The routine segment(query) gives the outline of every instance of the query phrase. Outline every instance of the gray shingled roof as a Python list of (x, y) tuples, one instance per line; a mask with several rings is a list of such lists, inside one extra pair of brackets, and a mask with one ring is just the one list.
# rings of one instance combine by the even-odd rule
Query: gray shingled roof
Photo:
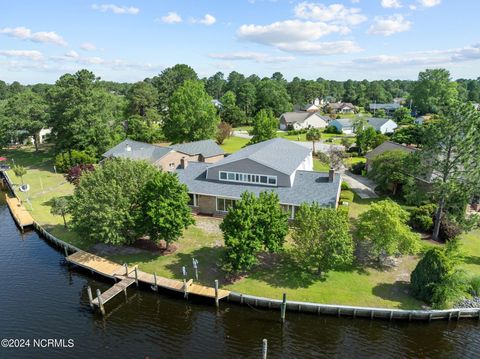
[(409, 152), (408, 153), (416, 151), (416, 149), (411, 147), (408, 147), (404, 145), (389, 141), (386, 141), (381, 144), (366, 154), (365, 157), (369, 159), (375, 158), (377, 156), (387, 151), (391, 151), (396, 150), (400, 151)]
[(382, 126), (389, 121), (391, 121), (390, 119), (384, 118), (368, 118), (367, 121), (371, 126), (375, 128), (376, 131), (380, 130), (381, 126)]
[(168, 153), (172, 151), (170, 148), (157, 146), (146, 143), (136, 141), (128, 139), (123, 141), (103, 154), (103, 157), (113, 157), (128, 158), (134, 160), (145, 160), (151, 163), (153, 163), (157, 161)]
[(340, 118), (335, 120), (333, 120), (339, 123), (342, 127), (352, 127), (353, 125), (354, 120), (350, 118)]
[(224, 154), (225, 153), (221, 147), (214, 141), (210, 139), (204, 140), (187, 143), (171, 145), (169, 147), (177, 151), (190, 155), (196, 155), (200, 154), (204, 157), (210, 157)]
[(207, 164), (200, 162), (190, 162), (186, 169), (177, 169), (177, 173), (180, 181), (186, 185), (191, 193), (238, 199), (246, 191), (254, 192), (257, 195), (264, 191), (273, 191), (277, 193), (281, 204), (299, 205), (305, 202), (310, 203), (315, 202), (322, 206), (335, 206), (341, 182), (341, 175), (335, 174), (333, 182), (328, 182), (328, 173), (300, 170), (296, 172), (294, 183), (292, 187), (273, 187), (250, 184), (223, 182), (215, 180), (206, 180), (206, 174)]
[(210, 165), (211, 168), (238, 161), (244, 159), (250, 159), (261, 164), (285, 174), (290, 175), (294, 172), (310, 153), (312, 149), (294, 143), (294, 142), (280, 138), (276, 138), (248, 146), (219, 161), (214, 164)]
[(282, 114), (283, 119), (288, 123), (302, 123), (308, 118), (313, 115), (315, 114), (313, 113), (301, 111), (296, 111), (298, 112), (287, 112)]

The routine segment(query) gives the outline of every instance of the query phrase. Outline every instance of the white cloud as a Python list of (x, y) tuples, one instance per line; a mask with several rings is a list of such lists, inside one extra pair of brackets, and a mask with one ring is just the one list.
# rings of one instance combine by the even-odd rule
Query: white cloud
[(421, 6), (426, 7), (434, 7), (440, 4), (441, 2), (441, 0), (418, 0)]
[(408, 53), (400, 55), (381, 55), (359, 58), (353, 60), (354, 64), (374, 67), (377, 66), (395, 66), (410, 65), (414, 66), (437, 65), (443, 65), (463, 62), (475, 60), (480, 60), (480, 43), (462, 48), (456, 48), (452, 49), (427, 51)]
[(238, 29), (237, 34), (240, 39), (274, 47), (283, 51), (311, 55), (326, 55), (355, 52), (361, 50), (354, 42), (350, 41), (321, 42), (315, 41), (322, 37), (333, 33), (346, 34), (350, 32), (349, 27), (332, 24), (327, 24), (322, 22), (318, 22), (295, 20), (287, 20), (265, 25), (243, 25)]
[(25, 27), (18, 27), (14, 28), (6, 28), (0, 29), (0, 33), (6, 34), (6, 35), (11, 37), (34, 42), (46, 43), (50, 43), (62, 46), (67, 46), (67, 42), (59, 35), (55, 32), (33, 32), (29, 29)]
[(235, 52), (231, 53), (223, 53), (209, 54), (208, 56), (213, 59), (221, 60), (234, 61), (241, 61), (248, 60), (257, 62), (262, 63), (277, 63), (288, 62), (294, 60), (295, 58), (291, 56), (272, 56), (268, 54), (264, 53), (254, 52)]
[(401, 8), (402, 6), (400, 0), (381, 0), (381, 6), (385, 8)]
[(368, 33), (374, 35), (390, 36), (396, 33), (408, 31), (411, 26), (411, 22), (405, 19), (402, 15), (397, 14), (392, 16), (386, 17), (376, 17), (373, 23), (368, 30)]
[(97, 49), (97, 48), (93, 43), (85, 42), (79, 47), (83, 50), (88, 51), (96, 51)]
[(42, 59), (43, 57), (42, 53), (38, 51), (34, 50), (0, 50), (0, 56), (9, 57), (23, 58), (27, 58), (31, 60), (38, 61)]
[(168, 14), (164, 16), (160, 19), (161, 21), (162, 22), (170, 24), (179, 23), (183, 22), (182, 21), (182, 19), (180, 15), (179, 15), (175, 12), (168, 12)]
[(126, 14), (135, 15), (139, 13), (140, 9), (132, 6), (120, 6), (113, 4), (94, 4), (90, 7), (94, 10), (96, 10), (102, 12), (109, 12), (109, 11), (115, 14)]
[(301, 19), (325, 22), (331, 22), (352, 25), (357, 25), (367, 20), (367, 17), (361, 13), (361, 9), (357, 8), (348, 8), (341, 4), (332, 4), (327, 6), (319, 3), (302, 2), (295, 6), (294, 11), (295, 16)]
[(192, 18), (191, 21), (193, 23), (199, 23), (207, 26), (214, 25), (212, 24), (216, 23), (216, 19), (213, 15), (207, 14), (206, 13), (202, 19), (196, 19)]
[(350, 1), (354, 4), (360, 3), (360, 0), (352, 0)]

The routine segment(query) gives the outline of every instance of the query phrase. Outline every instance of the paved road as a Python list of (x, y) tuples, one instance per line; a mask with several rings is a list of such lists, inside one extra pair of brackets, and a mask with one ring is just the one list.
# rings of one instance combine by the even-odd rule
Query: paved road
[(345, 171), (342, 176), (342, 178), (360, 198), (365, 199), (378, 198), (378, 196), (375, 192), (374, 189), (376, 186), (374, 182), (367, 178), (357, 175), (353, 174), (350, 172)]

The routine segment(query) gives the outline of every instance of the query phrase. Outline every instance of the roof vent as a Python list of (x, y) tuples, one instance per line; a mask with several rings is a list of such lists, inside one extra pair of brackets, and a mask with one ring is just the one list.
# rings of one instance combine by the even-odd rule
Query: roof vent
[(127, 143), (125, 149), (127, 152), (131, 152), (132, 149), (130, 145)]

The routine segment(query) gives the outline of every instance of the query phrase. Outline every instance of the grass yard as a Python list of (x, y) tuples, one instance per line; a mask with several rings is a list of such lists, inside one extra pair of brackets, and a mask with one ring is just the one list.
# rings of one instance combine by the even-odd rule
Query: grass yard
[[(278, 137), (294, 141), (310, 142), (306, 139), (306, 133), (300, 134), (289, 135), (287, 131), (277, 131), (277, 137)], [(322, 132), (321, 135), (321, 140), (322, 142), (327, 139), (333, 138), (334, 139), (342, 137), (346, 137), (345, 136), (344, 134), (338, 134), (326, 133)], [(338, 139), (338, 143), (340, 143), (340, 139)]]
[(232, 137), (227, 138), (221, 146), (226, 153), (233, 153), (239, 150), (245, 146), (250, 140), (248, 139), (234, 136), (230, 136)]
[[(414, 256), (404, 256), (394, 270), (389, 271), (353, 266), (343, 271), (331, 271), (324, 279), (304, 272), (294, 265), (288, 254), (289, 246), (283, 254), (265, 256), (257, 267), (247, 276), (229, 284), (224, 281), (225, 275), (220, 268), (220, 261), (224, 251), (222, 234), (218, 227), (220, 220), (206, 217), (196, 217), (197, 224), (189, 228), (175, 245), (177, 249), (174, 253), (166, 255), (156, 252), (138, 249), (128, 254), (121, 249), (113, 248), (106, 256), (120, 263), (138, 264), (141, 269), (148, 272), (154, 272), (163, 277), (182, 279), (181, 268), (184, 264), (188, 269), (189, 277), (193, 277), (192, 268), (192, 257), (199, 261), (199, 280), (206, 285), (212, 285), (214, 279), (219, 279), (225, 288), (254, 295), (278, 298), (285, 292), (290, 300), (314, 301), (318, 302), (367, 306), (382, 306), (392, 308), (418, 308), (423, 304), (408, 295), (408, 282), (410, 274), (419, 259)], [(29, 195), (32, 208), (27, 205), (33, 216), (37, 220), (56, 236), (83, 249), (90, 249), (94, 243), (83, 240), (80, 235), (63, 227), (61, 216), (51, 216), (49, 202), (54, 197), (72, 194), (73, 186), (66, 182), (62, 174), (54, 174), (50, 150), (46, 148), (36, 154), (32, 148), (19, 149), (0, 151), (0, 155), (15, 159), (15, 163), (27, 166), (27, 173), (24, 177), (24, 182), (30, 184), (31, 188)], [(480, 229), (461, 236), (465, 255), (463, 267), (469, 276), (480, 275)], [(371, 202), (381, 200), (363, 200), (356, 196), (349, 206), (349, 215), (353, 220), (369, 208)], [(233, 152), (249, 140), (233, 137), (224, 143), (229, 152)], [(20, 180), (10, 170), (9, 174), (14, 184), (19, 184)], [(315, 170), (322, 170), (321, 164), (315, 159)], [(429, 242), (422, 242), (425, 248), (434, 245)]]

